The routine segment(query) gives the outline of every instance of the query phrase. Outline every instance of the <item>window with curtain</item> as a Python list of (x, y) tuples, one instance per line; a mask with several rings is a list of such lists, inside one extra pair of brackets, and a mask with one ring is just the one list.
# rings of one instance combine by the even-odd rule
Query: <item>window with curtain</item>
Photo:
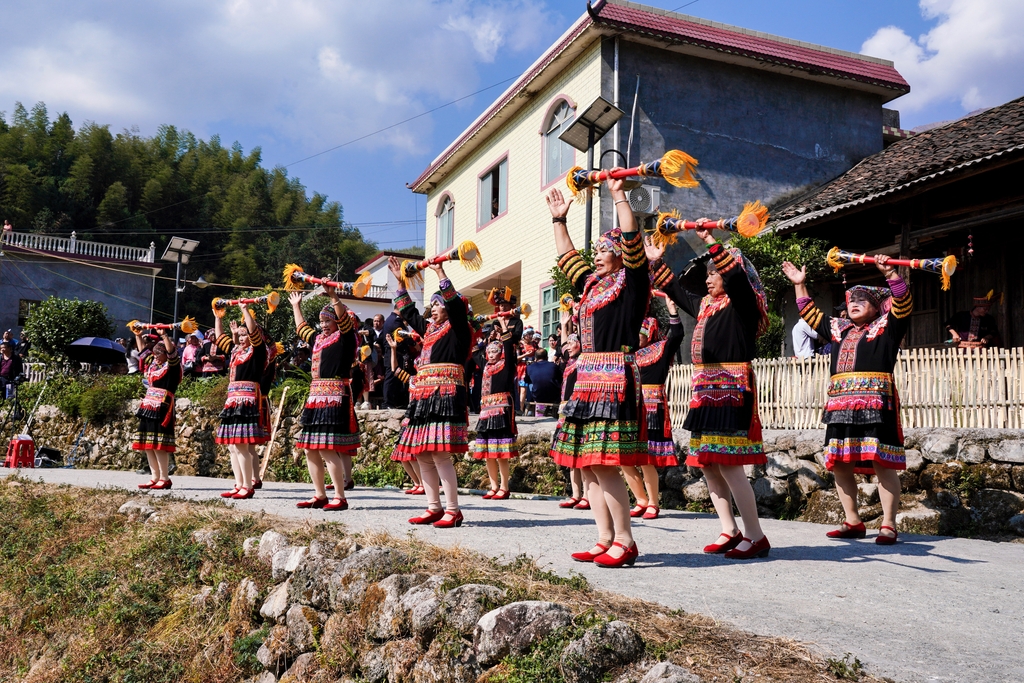
[(437, 247), (436, 251), (439, 253), (453, 246), (454, 211), (454, 203), (451, 196), (446, 195), (443, 200), (437, 212)]
[(575, 149), (558, 138), (573, 123), (575, 116), (575, 111), (564, 99), (552, 114), (544, 129), (544, 185), (550, 184), (568, 171), (575, 163)]
[(483, 175), (479, 181), (479, 204), (478, 227), (483, 225), (503, 214), (507, 211), (508, 165), (507, 157), (497, 164)]

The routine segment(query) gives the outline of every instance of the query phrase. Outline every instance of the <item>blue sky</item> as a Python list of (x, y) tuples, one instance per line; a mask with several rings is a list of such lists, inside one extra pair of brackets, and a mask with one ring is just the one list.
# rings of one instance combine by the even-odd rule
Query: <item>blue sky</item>
[[(129, 0), (7, 1), (0, 5), (0, 112), (45, 100), (52, 115), (67, 110), (77, 126), (87, 120), (151, 135), (161, 123), (171, 123), (205, 137), (218, 133), (225, 145), (237, 140), (247, 150), (260, 145), (266, 166), (284, 165), (308, 187), (342, 203), (347, 219), (387, 250), (421, 242), (426, 200), (404, 187), (586, 9), (581, 0), (180, 0), (150, 4)], [(1024, 1), (1006, 0), (696, 0), (679, 11), (696, 16), (823, 45), (893, 59), (914, 92), (888, 105), (900, 109), (904, 128), (956, 117), (979, 107), (996, 105), (1024, 94)], [(410, 122), (315, 157), (309, 157), (491, 86), (485, 91)], [(685, 0), (648, 0), (645, 4), (672, 10)]]

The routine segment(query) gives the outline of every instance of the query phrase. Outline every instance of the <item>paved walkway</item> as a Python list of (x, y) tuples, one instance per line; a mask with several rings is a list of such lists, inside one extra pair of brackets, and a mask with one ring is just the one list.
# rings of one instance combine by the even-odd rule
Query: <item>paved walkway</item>
[[(458, 544), (482, 553), (510, 558), (525, 552), (558, 573), (579, 571), (598, 587), (710, 616), (754, 633), (788, 637), (817, 645), (827, 657), (853, 652), (872, 673), (903, 681), (1024, 681), (1024, 545), (940, 537), (906, 536), (896, 547), (878, 547), (870, 540), (837, 543), (824, 538), (825, 527), (803, 523), (762, 520), (773, 547), (769, 559), (739, 562), (700, 553), (703, 545), (716, 537), (719, 526), (712, 516), (667, 510), (659, 520), (636, 524), (635, 534), (641, 554), (636, 569), (608, 570), (572, 562), (567, 553), (590, 545), (595, 533), (589, 513), (561, 510), (554, 502), (534, 500), (487, 501), (468, 495), (462, 501), (466, 522), (460, 529), (442, 530), (409, 526), (405, 520), (422, 509), (423, 499), (392, 490), (358, 489), (349, 493), (351, 510), (338, 513), (297, 510), (294, 503), (311, 495), (309, 485), (268, 483), (255, 499), (233, 502), (239, 509), (295, 518), (309, 518), (345, 522), (352, 530), (383, 529), (397, 535), (413, 533), (423, 540), (442, 545)], [(21, 475), (53, 483), (134, 489), (142, 477), (126, 472), (77, 470), (21, 470)], [(175, 476), (173, 496), (199, 500), (217, 497), (227, 486), (223, 480)], [(13, 473), (0, 467), (0, 477)]]

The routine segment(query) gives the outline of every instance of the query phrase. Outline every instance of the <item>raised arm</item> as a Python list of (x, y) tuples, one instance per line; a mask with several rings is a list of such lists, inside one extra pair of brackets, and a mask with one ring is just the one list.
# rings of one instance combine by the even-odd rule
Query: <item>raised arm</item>
[(472, 333), (468, 319), (468, 310), (465, 303), (447, 276), (441, 263), (430, 266), (437, 274), (439, 281), (439, 287), (446, 311), (451, 324), (451, 328), (457, 339), (468, 349), (472, 338)]
[(670, 358), (674, 356), (681, 345), (685, 337), (685, 332), (678, 315), (678, 310), (671, 299), (666, 299), (666, 306), (670, 316), (665, 355)]
[(819, 337), (826, 340), (831, 338), (831, 317), (826, 315), (818, 308), (810, 297), (806, 284), (806, 266), (798, 269), (794, 264), (785, 260), (782, 265), (783, 274), (794, 284), (797, 300), (797, 308), (802, 319), (817, 333)]
[(546, 202), (552, 217), (556, 249), (559, 256), (575, 250), (575, 248), (567, 230), (567, 215), (573, 201), (572, 199), (566, 201), (561, 191), (557, 188), (552, 188), (545, 197)]
[(401, 269), (401, 262), (394, 256), (390, 256), (388, 260), (389, 270), (396, 278), (399, 284), (394, 301), (394, 308), (402, 319), (408, 323), (412, 329), (421, 335), (425, 334), (427, 325), (421, 314), (416, 308), (403, 283), (403, 275)]
[(910, 317), (913, 310), (913, 300), (909, 288), (905, 282), (898, 274), (895, 268), (888, 264), (890, 257), (879, 253), (875, 258), (877, 268), (885, 277), (892, 295), (892, 304), (888, 316), (887, 326), (897, 345), (901, 342), (909, 329), (910, 323)]

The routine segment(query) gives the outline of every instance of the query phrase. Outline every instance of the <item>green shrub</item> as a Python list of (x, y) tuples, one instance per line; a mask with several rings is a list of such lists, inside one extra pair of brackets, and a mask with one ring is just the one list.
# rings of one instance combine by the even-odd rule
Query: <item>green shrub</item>
[(31, 339), (33, 352), (38, 351), (51, 356), (63, 356), (66, 352), (66, 347), (72, 342), (85, 336), (109, 337), (113, 332), (113, 325), (107, 313), (106, 307), (100, 302), (58, 298), (52, 296), (31, 308), (22, 333)]
[(283, 415), (299, 415), (308, 397), (311, 382), (311, 378), (292, 377), (287, 379), (271, 390), (269, 397), (272, 405), (272, 409), (276, 410), (285, 387), (289, 388), (285, 401)]
[(221, 411), (226, 397), (227, 386), (229, 381), (227, 376), (215, 376), (197, 379), (185, 378), (179, 387), (175, 397), (186, 398), (212, 411)]

